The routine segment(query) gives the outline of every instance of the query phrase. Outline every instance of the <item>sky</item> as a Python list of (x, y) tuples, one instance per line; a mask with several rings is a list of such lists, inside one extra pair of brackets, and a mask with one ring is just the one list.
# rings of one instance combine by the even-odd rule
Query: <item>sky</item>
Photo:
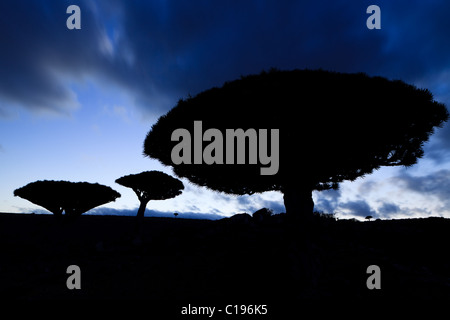
[[(0, 212), (29, 213), (43, 209), (12, 194), (15, 189), (37, 180), (59, 180), (95, 182), (109, 186), (120, 193), (123, 197), (88, 212), (98, 214), (136, 214), (139, 202), (133, 191), (115, 183), (116, 179), (124, 175), (150, 170), (159, 170), (174, 175), (170, 167), (164, 167), (156, 160), (143, 156), (143, 143), (147, 133), (159, 117), (175, 106), (178, 100), (242, 76), (276, 68), (284, 70), (318, 68), (341, 72), (360, 72), (403, 81), (431, 91), (436, 100), (450, 107), (450, 1), (418, 1), (377, 0), (373, 1), (224, 1), (50, 0), (0, 1)], [(411, 218), (437, 216), (450, 218), (450, 124), (435, 132), (425, 147), (425, 155), (413, 168), (386, 167), (353, 182), (343, 182), (340, 189), (313, 193), (315, 209), (344, 218), (364, 219), (368, 215), (383, 219)], [(180, 217), (215, 218), (270, 207), (277, 213), (284, 211), (282, 195), (277, 192), (240, 196), (231, 196), (200, 188), (183, 179), (185, 186), (183, 194), (173, 199), (149, 202), (147, 215), (180, 213)], [(365, 10), (374, 3), (380, 7), (381, 29), (368, 29), (366, 23), (370, 15)], [(67, 29), (66, 22), (71, 14), (65, 12), (70, 5), (80, 6), (81, 29)]]

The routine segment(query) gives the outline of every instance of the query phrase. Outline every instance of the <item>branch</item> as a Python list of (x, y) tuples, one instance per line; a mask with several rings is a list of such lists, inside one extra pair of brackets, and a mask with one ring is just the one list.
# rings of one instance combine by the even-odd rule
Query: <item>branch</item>
[(139, 189), (135, 188), (132, 188), (132, 189), (135, 193), (137, 196), (139, 200), (140, 201), (142, 201), (143, 200), (142, 193)]

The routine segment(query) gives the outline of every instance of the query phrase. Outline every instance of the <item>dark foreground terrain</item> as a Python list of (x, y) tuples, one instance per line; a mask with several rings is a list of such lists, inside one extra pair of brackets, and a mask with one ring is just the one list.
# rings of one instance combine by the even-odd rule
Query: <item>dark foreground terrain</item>
[[(314, 299), (325, 299), (353, 301), (357, 300), (417, 298), (430, 299), (450, 299), (450, 261), (448, 248), (450, 237), (450, 219), (438, 218), (361, 222), (318, 218), (306, 226), (296, 222), (278, 218), (257, 222), (252, 219), (208, 221), (177, 218), (145, 218), (143, 241), (136, 241), (134, 234), (135, 217), (101, 216), (83, 216), (71, 223), (62, 223), (50, 215), (0, 214), (0, 301), (11, 299), (140, 299), (168, 301), (193, 304), (198, 301), (215, 303), (268, 304), (274, 301)], [(68, 265), (78, 265), (81, 270), (81, 290), (69, 290), (66, 286)], [(375, 264), (381, 269), (381, 289), (368, 290), (366, 283), (368, 278), (367, 267)]]

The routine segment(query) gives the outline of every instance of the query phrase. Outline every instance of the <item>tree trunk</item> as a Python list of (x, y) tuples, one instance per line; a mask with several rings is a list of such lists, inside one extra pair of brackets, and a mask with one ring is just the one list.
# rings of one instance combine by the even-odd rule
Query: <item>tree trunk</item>
[(141, 219), (144, 217), (144, 212), (145, 214), (146, 207), (149, 201), (147, 201), (143, 200), (142, 202), (141, 200), (140, 206), (137, 213), (137, 217)]
[(144, 215), (145, 213), (146, 207), (149, 201), (150, 200), (141, 200), (141, 202), (137, 213), (136, 230), (135, 228), (136, 235), (135, 242), (138, 243), (142, 242), (143, 228)]
[(291, 188), (285, 188), (283, 197), (286, 210), (286, 213), (289, 215), (308, 219), (312, 217), (313, 213), (314, 206), (314, 202), (312, 198), (312, 190), (307, 188), (295, 187), (294, 188), (290, 187)]
[(147, 204), (148, 204), (149, 200), (141, 200), (139, 208), (137, 214), (137, 219), (139, 223), (142, 223), (144, 216)]
[(59, 208), (57, 209), (53, 210), (55, 211), (51, 211), (54, 215), (56, 217), (59, 219), (61, 218), (64, 210), (63, 208)]

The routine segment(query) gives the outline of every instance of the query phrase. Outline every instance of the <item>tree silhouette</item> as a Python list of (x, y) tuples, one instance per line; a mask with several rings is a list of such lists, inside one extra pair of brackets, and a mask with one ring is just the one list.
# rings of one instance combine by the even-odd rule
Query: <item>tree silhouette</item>
[(137, 213), (138, 220), (142, 220), (144, 216), (145, 210), (147, 205), (150, 200), (161, 200), (173, 198), (181, 194), (184, 187), (183, 183), (179, 180), (164, 173), (159, 171), (147, 171), (137, 174), (128, 175), (117, 179), (116, 182), (121, 185), (132, 189), (136, 194), (140, 202), (140, 206)]
[[(313, 213), (312, 190), (337, 189), (340, 182), (347, 180), (352, 181), (383, 166), (412, 166), (423, 154), (423, 146), (436, 127), (441, 127), (448, 118), (448, 111), (444, 105), (433, 100), (432, 94), (427, 90), (414, 87), (399, 80), (393, 81), (380, 77), (371, 77), (362, 73), (351, 74), (314, 70), (302, 70), (284, 71), (273, 70), (256, 75), (246, 76), (234, 81), (225, 83), (222, 87), (210, 89), (178, 102), (176, 106), (158, 119), (147, 135), (144, 144), (144, 154), (174, 168), (174, 172), (181, 177), (185, 177), (195, 184), (226, 193), (240, 195), (275, 190), (283, 193), (287, 213)], [(279, 171), (273, 175), (260, 175), (261, 164), (206, 164), (172, 163), (171, 150), (180, 142), (171, 140), (172, 131), (183, 127), (194, 137), (193, 126), (194, 121), (202, 121), (203, 131), (214, 127), (224, 134), (227, 129), (273, 129), (279, 129)], [(203, 146), (214, 143), (204, 140)]]
[(25, 186), (14, 191), (14, 196), (18, 196), (25, 199), (50, 211), (56, 216), (61, 217), (65, 212), (65, 216), (72, 218), (79, 216), (85, 212), (96, 207), (115, 200), (122, 195), (105, 185), (83, 182), (55, 181), (44, 180), (30, 183)]

